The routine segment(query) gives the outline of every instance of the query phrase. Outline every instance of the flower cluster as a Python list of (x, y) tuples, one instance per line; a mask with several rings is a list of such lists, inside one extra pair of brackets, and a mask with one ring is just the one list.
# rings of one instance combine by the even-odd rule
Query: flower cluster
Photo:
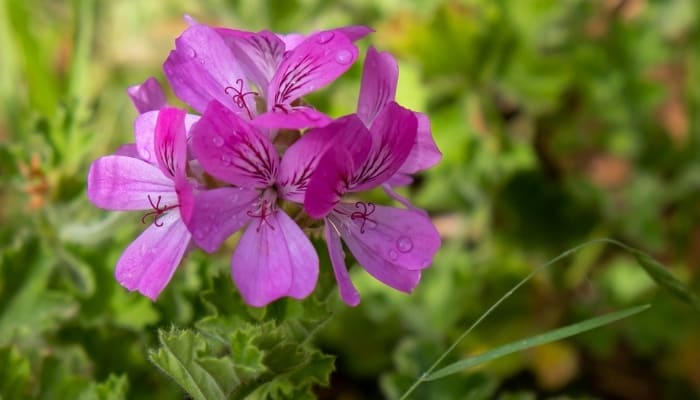
[[(341, 298), (349, 305), (358, 305), (359, 295), (348, 275), (341, 239), (361, 266), (375, 278), (398, 290), (409, 292), (418, 284), (423, 269), (429, 266), (440, 245), (440, 238), (429, 217), (395, 192), (392, 188), (412, 182), (410, 175), (435, 165), (441, 156), (433, 141), (427, 116), (402, 107), (394, 101), (398, 75), (396, 59), (371, 47), (366, 54), (356, 113), (334, 119), (308, 105), (302, 97), (333, 82), (357, 60), (359, 51), (354, 42), (372, 32), (368, 27), (351, 26), (304, 35), (281, 35), (268, 31), (250, 32), (206, 26), (190, 20), (190, 26), (181, 34), (164, 64), (164, 72), (175, 95), (196, 113), (170, 106), (158, 81), (152, 78), (127, 90), (139, 114), (134, 125), (135, 142), (93, 162), (88, 175), (88, 198), (98, 207), (113, 210), (143, 210), (141, 222), (151, 224), (123, 253), (116, 265), (116, 278), (123, 286), (155, 299), (168, 283), (186, 252), (196, 247), (214, 253), (231, 234), (243, 230), (232, 258), (232, 278), (247, 304), (260, 307), (282, 297), (304, 298), (313, 291), (318, 277), (319, 258), (307, 234), (323, 231)], [(361, 199), (360, 193), (379, 187), (404, 206), (400, 208), (378, 205)]]

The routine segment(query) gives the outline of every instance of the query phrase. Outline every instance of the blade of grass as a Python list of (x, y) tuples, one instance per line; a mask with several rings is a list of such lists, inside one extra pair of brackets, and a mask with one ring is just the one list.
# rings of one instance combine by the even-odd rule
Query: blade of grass
[(648, 304), (629, 308), (590, 319), (528, 338), (509, 343), (473, 357), (468, 358), (451, 364), (431, 374), (424, 378), (425, 381), (430, 381), (442, 378), (462, 371), (465, 369), (523, 350), (566, 338), (603, 326), (638, 313), (647, 309), (651, 306)]
[(670, 293), (693, 306), (696, 310), (700, 310), (700, 302), (696, 296), (688, 290), (663, 266), (644, 253), (616, 240), (607, 238), (600, 238), (588, 241), (567, 250), (545, 263), (536, 268), (493, 304), (446, 349), (443, 353), (404, 393), (399, 400), (404, 400), (423, 382), (430, 376), (437, 367), (457, 346), (467, 336), (502, 303), (516, 291), (538, 273), (561, 260), (592, 244), (603, 243), (612, 244), (629, 252), (636, 257), (640, 265), (659, 285)]

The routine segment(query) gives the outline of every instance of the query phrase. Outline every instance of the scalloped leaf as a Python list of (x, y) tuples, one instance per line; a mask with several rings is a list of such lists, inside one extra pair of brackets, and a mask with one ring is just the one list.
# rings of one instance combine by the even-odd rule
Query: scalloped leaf
[(226, 358), (200, 357), (200, 353), (206, 353), (208, 349), (207, 342), (198, 334), (189, 330), (179, 330), (174, 328), (169, 331), (159, 330), (159, 340), (161, 345), (159, 349), (149, 351), (149, 358), (153, 363), (182, 387), (194, 400), (208, 400), (227, 399), (234, 387), (238, 382), (232, 361)]

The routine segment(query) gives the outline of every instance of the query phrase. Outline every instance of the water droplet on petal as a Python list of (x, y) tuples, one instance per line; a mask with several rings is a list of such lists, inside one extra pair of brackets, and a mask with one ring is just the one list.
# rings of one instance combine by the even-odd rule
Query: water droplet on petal
[(148, 252), (149, 249), (148, 248), (145, 244), (142, 244), (140, 247), (140, 252), (141, 256), (145, 256)]
[(413, 243), (412, 241), (409, 237), (403, 236), (397, 240), (396, 245), (397, 249), (402, 253), (406, 253), (412, 250), (413, 248)]
[(332, 32), (322, 32), (317, 39), (317, 43), (322, 44), (328, 43), (329, 41), (333, 39), (334, 35), (334, 33)]
[(191, 59), (193, 59), (197, 57), (197, 53), (194, 48), (189, 47), (188, 54)]
[(227, 166), (231, 164), (231, 159), (230, 157), (226, 155), (222, 155), (221, 157), (221, 161), (224, 166)]
[(398, 258), (398, 254), (393, 250), (389, 250), (388, 253), (389, 258), (392, 260), (396, 260)]
[(217, 147), (219, 147), (223, 146), (224, 142), (223, 138), (219, 136), (216, 136), (212, 138), (212, 140), (213, 144)]
[(336, 52), (335, 60), (340, 64), (349, 64), (352, 60), (352, 55), (350, 51), (346, 50), (342, 50), (337, 53)]
[(147, 161), (149, 161), (151, 157), (151, 155), (149, 151), (144, 149), (143, 151), (142, 149), (142, 154), (141, 154), (143, 159)]

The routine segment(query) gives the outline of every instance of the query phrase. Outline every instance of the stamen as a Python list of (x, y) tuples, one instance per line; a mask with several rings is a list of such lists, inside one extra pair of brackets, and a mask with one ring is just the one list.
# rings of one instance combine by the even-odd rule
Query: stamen
[(351, 220), (362, 219), (360, 227), (360, 233), (364, 234), (366, 222), (369, 221), (372, 223), (377, 224), (377, 222), (369, 217), (375, 210), (375, 206), (372, 202), (365, 203), (361, 201), (355, 202), (355, 208), (361, 209), (361, 211), (356, 211), (350, 214)]
[(146, 219), (149, 217), (153, 217), (153, 224), (157, 227), (162, 227), (163, 223), (159, 221), (159, 217), (166, 212), (173, 209), (178, 207), (180, 205), (176, 204), (170, 206), (164, 205), (160, 209), (161, 196), (159, 195), (154, 203), (149, 193), (147, 196), (149, 202), (151, 206), (154, 210), (147, 213), (142, 216), (141, 221), (144, 224), (146, 224)]
[[(250, 217), (255, 218), (259, 218), (258, 225), (255, 231), (259, 232), (261, 228), (263, 223), (267, 224), (270, 228), (274, 230), (275, 228), (270, 221), (267, 220), (267, 217), (272, 216), (275, 210), (272, 209), (272, 204), (269, 203), (268, 200), (262, 200), (261, 207), (256, 211), (250, 210), (245, 213)], [(268, 204), (270, 206), (268, 209)]]
[[(252, 113), (248, 107), (245, 100), (245, 96), (249, 95), (258, 96), (257, 92), (250, 91), (243, 93), (243, 80), (240, 78), (236, 80), (236, 85), (238, 85), (238, 89), (232, 86), (225, 87), (225, 93), (230, 96), (231, 96), (236, 105), (240, 108), (245, 108), (248, 115), (251, 120), (253, 119)], [(232, 91), (234, 93), (233, 95), (228, 91)]]

